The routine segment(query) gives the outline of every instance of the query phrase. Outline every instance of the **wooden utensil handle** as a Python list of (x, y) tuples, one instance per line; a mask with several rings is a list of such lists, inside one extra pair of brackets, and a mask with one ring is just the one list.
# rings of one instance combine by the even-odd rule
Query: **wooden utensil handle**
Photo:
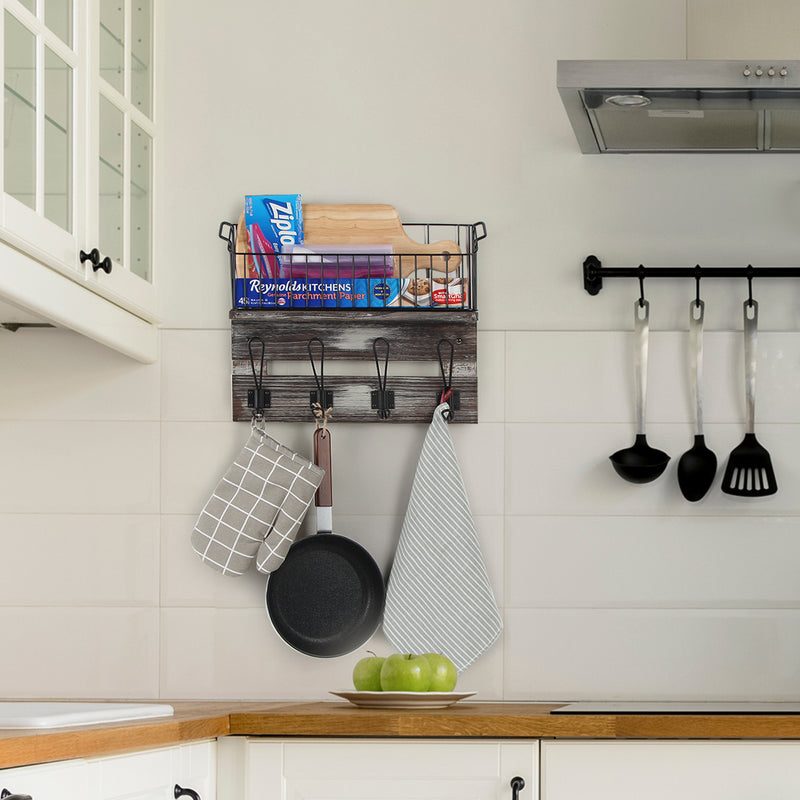
[(404, 256), (402, 247), (395, 246), (395, 257), (396, 273), (403, 278), (420, 276), (425, 275), (427, 270), (433, 270), (443, 273), (449, 273), (457, 271), (461, 263), (461, 256), (460, 249), (455, 242), (443, 240), (431, 244), (409, 247)]
[(317, 490), (315, 497), (315, 503), (317, 507), (332, 507), (332, 485), (331, 462), (331, 435), (328, 429), (317, 428), (313, 434), (314, 463), (326, 472)]

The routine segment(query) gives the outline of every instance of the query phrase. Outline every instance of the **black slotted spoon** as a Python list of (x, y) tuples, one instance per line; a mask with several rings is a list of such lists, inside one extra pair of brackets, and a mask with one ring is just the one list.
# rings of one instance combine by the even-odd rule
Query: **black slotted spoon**
[(684, 497), (691, 502), (697, 502), (707, 494), (715, 477), (717, 468), (717, 459), (715, 453), (706, 446), (703, 430), (703, 411), (702, 394), (704, 302), (698, 299), (690, 302), (689, 336), (691, 348), (691, 374), (696, 406), (694, 445), (680, 457), (677, 469), (679, 487)]
[(758, 497), (771, 495), (777, 492), (777, 484), (769, 453), (757, 440), (754, 432), (755, 404), (756, 353), (758, 302), (749, 299), (744, 302), (744, 334), (745, 380), (747, 415), (747, 428), (743, 441), (730, 453), (721, 486), (723, 492), (732, 495), (747, 497)]

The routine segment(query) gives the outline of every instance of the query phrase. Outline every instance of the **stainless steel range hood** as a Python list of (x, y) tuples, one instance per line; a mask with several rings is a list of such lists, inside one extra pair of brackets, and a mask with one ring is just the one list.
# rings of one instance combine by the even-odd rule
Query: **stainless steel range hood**
[(675, 153), (690, 152), (783, 153), (800, 152), (800, 61), (765, 60), (744, 61), (636, 61), (559, 61), (557, 65), (557, 86), (582, 152), (587, 153)]

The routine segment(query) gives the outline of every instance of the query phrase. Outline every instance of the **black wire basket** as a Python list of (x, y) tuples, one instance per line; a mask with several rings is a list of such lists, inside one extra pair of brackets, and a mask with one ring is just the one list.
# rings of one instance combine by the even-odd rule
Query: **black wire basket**
[(477, 311), (477, 243), (487, 236), (485, 224), (404, 223), (403, 227), (410, 237), (422, 245), (445, 240), (457, 243), (457, 252), (396, 253), (388, 246), (363, 247), (340, 245), (323, 247), (310, 245), (285, 253), (263, 253), (237, 247), (237, 227), (235, 223), (221, 222), (218, 236), (226, 242), (230, 258), (232, 305), (234, 309), (288, 310), (294, 309), (328, 311), (368, 309), (442, 311)]

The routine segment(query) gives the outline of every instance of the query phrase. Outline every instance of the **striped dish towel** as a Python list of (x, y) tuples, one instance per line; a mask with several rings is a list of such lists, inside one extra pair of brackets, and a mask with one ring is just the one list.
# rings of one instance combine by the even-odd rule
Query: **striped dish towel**
[(242, 575), (256, 561), (257, 570), (264, 573), (272, 572), (280, 566), (296, 536), (305, 514), (325, 473), (312, 462), (274, 440), (254, 424), (247, 443), (219, 482), (200, 515), (191, 536), (191, 546), (207, 565), (227, 575)]
[(424, 441), (397, 550), (388, 581), (383, 624), (384, 633), (398, 651), (414, 653), (437, 652), (449, 656), (460, 673), (492, 645), (502, 631), (502, 619), (491, 588), (477, 538), (454, 446), (443, 413), (449, 411), (448, 403), (441, 403), (435, 411)]

